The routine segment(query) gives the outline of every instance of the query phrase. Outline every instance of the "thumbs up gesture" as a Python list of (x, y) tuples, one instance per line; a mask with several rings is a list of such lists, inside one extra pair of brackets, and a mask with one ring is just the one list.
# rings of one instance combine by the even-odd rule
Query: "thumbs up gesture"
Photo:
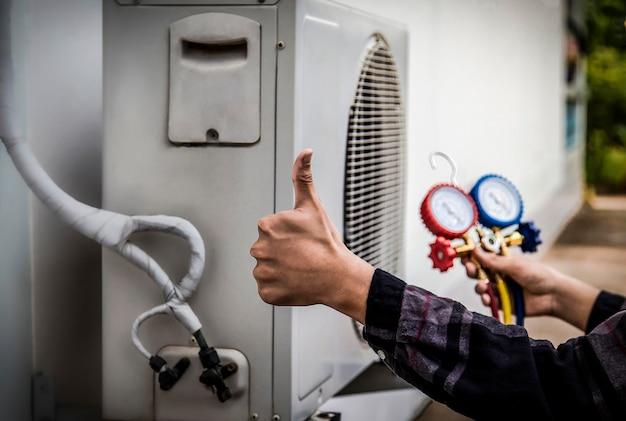
[(301, 152), (295, 161), (292, 172), (292, 178), (295, 194), (294, 209), (267, 216), (258, 221), (259, 238), (252, 246), (250, 252), (257, 262), (252, 274), (257, 281), (259, 295), (265, 302), (275, 305), (302, 305), (325, 304), (363, 323), (368, 290), (374, 270), (372, 266), (355, 255), (344, 245), (336, 228), (327, 215), (315, 191), (312, 170), (312, 150), (308, 149)]

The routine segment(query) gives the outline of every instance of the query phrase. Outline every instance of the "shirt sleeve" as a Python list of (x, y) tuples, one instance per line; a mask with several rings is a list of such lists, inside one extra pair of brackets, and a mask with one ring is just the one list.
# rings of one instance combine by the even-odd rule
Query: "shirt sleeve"
[(437, 296), (415, 286), (409, 286), (401, 280), (381, 270), (375, 270), (368, 297), (364, 338), (394, 372), (436, 400), (467, 416), (480, 420), (555, 419), (626, 419), (626, 337), (626, 312), (619, 312), (607, 320), (586, 336), (572, 339), (555, 349), (549, 341), (530, 339), (524, 327), (502, 324), (493, 318), (469, 311), (460, 303)]
[(622, 296), (604, 291), (601, 291), (596, 300), (590, 314), (586, 329), (586, 333), (589, 333), (604, 321), (620, 311), (626, 310), (626, 298)]

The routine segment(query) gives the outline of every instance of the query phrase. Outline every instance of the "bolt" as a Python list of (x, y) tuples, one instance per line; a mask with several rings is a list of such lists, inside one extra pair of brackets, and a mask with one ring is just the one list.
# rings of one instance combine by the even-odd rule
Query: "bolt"
[(251, 420), (255, 421), (259, 419), (259, 417), (258, 413), (252, 413), (250, 417)]
[(280, 41), (277, 43), (277, 47), (279, 50), (283, 50), (286, 46), (286, 45), (284, 41)]

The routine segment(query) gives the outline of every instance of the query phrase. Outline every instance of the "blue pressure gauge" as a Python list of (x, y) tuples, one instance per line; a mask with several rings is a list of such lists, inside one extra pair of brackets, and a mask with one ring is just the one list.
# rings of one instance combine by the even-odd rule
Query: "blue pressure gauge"
[(488, 174), (481, 177), (475, 184), (470, 193), (476, 204), (479, 215), (479, 222), (483, 225), (489, 227), (506, 227), (520, 222), (523, 212), (523, 202), (519, 192), (512, 182), (501, 176), (493, 174)]

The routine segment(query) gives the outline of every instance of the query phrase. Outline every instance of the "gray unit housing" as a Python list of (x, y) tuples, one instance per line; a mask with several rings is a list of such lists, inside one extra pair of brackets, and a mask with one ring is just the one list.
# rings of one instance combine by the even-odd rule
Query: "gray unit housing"
[[(190, 303), (197, 313), (210, 346), (237, 350), (248, 360), (247, 401), (247, 415), (257, 414), (259, 420), (270, 420), (275, 413), (283, 420), (304, 420), (375, 359), (375, 355), (356, 334), (350, 319), (325, 307), (293, 308), (268, 306), (258, 296), (249, 249), (257, 237), (256, 222), (260, 217), (294, 206), (290, 174), (294, 157), (304, 147), (314, 148), (314, 176), (317, 189), (330, 217), (343, 234), (347, 132), (364, 58), (373, 39), (383, 40), (394, 60), (398, 78), (395, 82), (403, 96), (406, 79), (407, 33), (401, 26), (325, 0), (243, 1), (157, 0), (127, 1), (104, 0), (104, 208), (128, 214), (171, 214), (189, 219), (202, 233), (207, 249), (205, 276)], [(144, 358), (131, 346), (130, 327), (136, 315), (163, 299), (145, 275), (106, 249), (103, 253), (103, 413), (105, 420), (158, 419), (154, 377)], [(184, 273), (187, 251), (183, 242), (157, 235), (141, 235), (133, 239), (152, 254), (174, 278)], [(141, 331), (142, 339), (152, 352), (167, 346), (190, 346), (190, 337), (175, 321), (165, 318), (149, 322)], [(180, 48), (170, 50), (171, 28), (182, 34)], [(402, 152), (398, 152), (392, 164), (403, 175)], [(211, 25), (223, 13), (233, 25)], [(394, 270), (401, 268), (402, 250), (396, 250)], [(190, 107), (185, 98), (189, 98), (194, 112), (171, 112), (178, 107)], [(398, 219), (403, 220), (402, 201), (398, 202)], [(208, 390), (205, 398), (220, 404)], [(400, 126), (397, 136), (404, 137)], [(206, 139), (197, 136), (206, 131)]]

